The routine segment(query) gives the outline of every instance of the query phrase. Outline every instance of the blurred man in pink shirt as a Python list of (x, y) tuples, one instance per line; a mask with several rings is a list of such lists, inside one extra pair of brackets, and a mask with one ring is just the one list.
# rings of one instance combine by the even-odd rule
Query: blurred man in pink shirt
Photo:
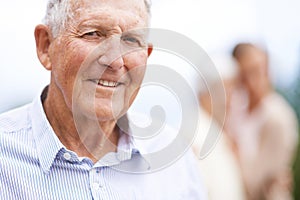
[(295, 113), (285, 100), (275, 92), (271, 85), (268, 73), (268, 57), (266, 52), (253, 44), (245, 43), (241, 43), (236, 46), (233, 51), (233, 57), (237, 60), (239, 67), (239, 76), (240, 80), (237, 88), (231, 97), (231, 106), (228, 115), (228, 119), (226, 123), (226, 129), (232, 134), (232, 138), (236, 145), (236, 152), (241, 168), (248, 197), (249, 200), (258, 200), (260, 199), (273, 200), (279, 199), (284, 200), (292, 199), (291, 195), (292, 183), (291, 165), (294, 157), (297, 144), (298, 130), (298, 126)]

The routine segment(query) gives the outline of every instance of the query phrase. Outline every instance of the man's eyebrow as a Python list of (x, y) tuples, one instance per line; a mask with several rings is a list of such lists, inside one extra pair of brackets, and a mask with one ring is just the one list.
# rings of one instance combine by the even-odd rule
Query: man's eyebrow
[(118, 25), (117, 24), (117, 22), (109, 13), (103, 12), (104, 13), (100, 12), (99, 13), (98, 15), (89, 15), (80, 20), (80, 21), (77, 26), (79, 27), (77, 28), (84, 27), (96, 26), (100, 27), (100, 26), (104, 28), (107, 26), (111, 26), (110, 27), (114, 24)]
[(127, 36), (132, 36), (139, 37), (141, 39), (145, 39), (146, 35), (146, 32), (144, 31), (140, 31), (138, 28), (137, 30), (133, 29), (133, 30), (126, 31), (122, 33), (122, 36), (126, 37)]
[(114, 23), (112, 23), (112, 22), (108, 20), (105, 21), (101, 20), (100, 22), (99, 18), (95, 19), (87, 19), (80, 22), (77, 27), (80, 29), (86, 28), (90, 28), (105, 29), (112, 29)]

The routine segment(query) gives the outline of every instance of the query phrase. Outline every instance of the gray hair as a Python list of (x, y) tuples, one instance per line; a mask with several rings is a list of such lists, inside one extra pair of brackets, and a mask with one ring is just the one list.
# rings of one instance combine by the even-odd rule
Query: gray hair
[[(57, 37), (60, 32), (66, 28), (66, 26), (67, 20), (72, 18), (74, 14), (72, 11), (71, 4), (71, 0), (49, 0), (47, 6), (46, 16), (44, 18), (44, 22), (50, 29), (52, 33), (53, 37)], [(150, 16), (151, 12), (151, 0), (144, 0), (147, 11), (149, 16)]]

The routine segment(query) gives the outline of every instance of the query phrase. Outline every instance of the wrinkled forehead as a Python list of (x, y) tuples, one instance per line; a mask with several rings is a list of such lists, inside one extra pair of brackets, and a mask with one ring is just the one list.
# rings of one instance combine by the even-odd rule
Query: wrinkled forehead
[(72, 21), (77, 21), (86, 20), (87, 18), (94, 19), (98, 19), (96, 18), (102, 19), (106, 18), (108, 21), (113, 19), (118, 20), (123, 24), (129, 26), (138, 25), (146, 27), (148, 24), (149, 16), (144, 0), (76, 0), (71, 0), (71, 12), (73, 13), (73, 17)]

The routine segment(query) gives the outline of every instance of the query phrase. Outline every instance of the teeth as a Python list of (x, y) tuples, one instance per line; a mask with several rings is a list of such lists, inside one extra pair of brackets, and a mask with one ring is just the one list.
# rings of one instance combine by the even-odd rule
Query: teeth
[(111, 87), (114, 87), (115, 86), (114, 82), (110, 82), (107, 84)]
[(119, 84), (116, 82), (103, 80), (99, 80), (98, 84), (103, 86), (110, 87), (115, 87)]

